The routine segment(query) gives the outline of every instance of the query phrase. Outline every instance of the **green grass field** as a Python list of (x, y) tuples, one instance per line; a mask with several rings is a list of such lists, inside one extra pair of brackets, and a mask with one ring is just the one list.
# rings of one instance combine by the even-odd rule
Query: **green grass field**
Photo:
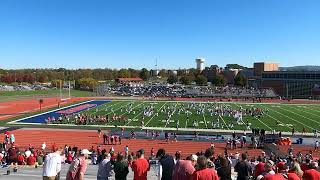
[[(301, 132), (303, 127), (310, 133), (314, 129), (320, 130), (320, 105), (301, 105), (275, 104), (227, 103), (218, 102), (218, 103), (198, 102), (194, 103), (194, 107), (188, 109), (188, 105), (192, 104), (191, 102), (155, 101), (113, 101), (111, 102), (83, 112), (83, 114), (104, 116), (108, 115), (111, 116), (114, 114), (118, 116), (122, 115), (126, 117), (126, 122), (120, 121), (116, 121), (110, 122), (103, 125), (123, 125), (141, 127), (141, 121), (143, 121), (145, 127), (153, 127), (174, 128), (177, 126), (177, 122), (179, 119), (179, 128), (194, 128), (193, 123), (196, 119), (198, 123), (197, 129), (214, 129), (212, 122), (216, 123), (219, 118), (219, 127), (215, 127), (215, 129), (235, 130), (245, 130), (247, 121), (251, 124), (251, 128), (263, 128), (269, 131), (273, 130), (290, 132), (293, 127), (295, 130)], [(263, 114), (259, 116), (243, 115), (242, 124), (237, 124), (233, 116), (212, 114), (208, 111), (216, 106), (221, 106), (232, 110), (247, 109), (258, 108), (263, 110)], [(155, 110), (154, 113), (149, 116), (143, 116), (143, 112), (144, 108), (153, 106)], [(203, 113), (197, 114), (199, 108), (204, 109)], [(187, 108), (190, 114), (188, 119), (186, 114)], [(171, 117), (167, 116), (169, 110)], [(97, 122), (93, 122), (90, 124), (97, 124)], [(167, 112), (162, 112), (165, 108)], [(132, 110), (130, 112), (126, 111), (130, 109)], [(233, 123), (233, 127), (229, 126)]]

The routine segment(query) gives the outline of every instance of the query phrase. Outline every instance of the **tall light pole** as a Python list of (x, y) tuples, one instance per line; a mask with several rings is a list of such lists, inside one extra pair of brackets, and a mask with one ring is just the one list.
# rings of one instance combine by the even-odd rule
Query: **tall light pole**
[(34, 82), (36, 85), (37, 79), (36, 71), (33, 72), (35, 78), (35, 82)]

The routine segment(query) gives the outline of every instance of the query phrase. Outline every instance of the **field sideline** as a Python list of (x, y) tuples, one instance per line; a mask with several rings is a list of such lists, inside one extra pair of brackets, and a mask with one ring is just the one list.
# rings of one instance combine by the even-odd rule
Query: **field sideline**
[[(143, 121), (144, 127), (151, 129), (153, 127), (157, 129), (166, 128), (176, 128), (178, 120), (179, 122), (179, 128), (183, 129), (187, 128), (191, 129), (192, 128), (210, 130), (247, 130), (246, 122), (247, 123), (251, 124), (251, 128), (262, 128), (268, 131), (274, 131), (290, 132), (294, 127), (296, 131), (301, 132), (303, 127), (305, 128), (307, 132), (311, 132), (315, 129), (319, 131), (320, 129), (320, 105), (312, 104), (283, 104), (277, 103), (273, 104), (267, 103), (249, 103), (227, 102), (194, 102), (195, 106), (203, 107), (204, 111), (205, 112), (197, 114), (197, 108), (191, 109), (190, 112), (189, 118), (187, 118), (187, 114), (184, 112), (187, 106), (192, 104), (192, 102), (180, 101), (164, 101), (114, 100), (112, 102), (81, 112), (83, 114), (94, 116), (103, 116), (110, 115), (123, 116), (126, 118), (126, 122), (117, 120), (107, 123), (102, 123), (92, 122), (87, 125), (99, 125), (108, 127), (117, 126), (141, 127)], [(261, 116), (243, 116), (240, 124), (237, 124), (234, 117), (227, 115), (223, 116), (217, 114), (213, 114), (208, 111), (213, 106), (222, 106), (234, 110), (256, 108), (260, 108), (263, 112)], [(155, 113), (143, 117), (143, 108), (153, 106), (158, 115)], [(163, 109), (169, 109), (171, 116), (168, 116), (168, 111), (162, 112)], [(213, 126), (219, 119), (219, 127), (213, 127)], [(193, 122), (197, 121), (197, 125), (195, 128)], [(68, 124), (65, 120), (62, 124)], [(229, 126), (233, 123), (233, 127)]]

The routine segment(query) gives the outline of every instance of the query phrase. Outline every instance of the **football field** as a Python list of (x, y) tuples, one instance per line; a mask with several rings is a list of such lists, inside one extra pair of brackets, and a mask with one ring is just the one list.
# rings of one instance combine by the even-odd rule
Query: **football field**
[[(90, 121), (86, 122), (86, 125), (107, 125), (139, 127), (178, 128), (182, 130), (184, 128), (207, 129), (242, 130), (249, 130), (249, 128), (262, 128), (268, 131), (276, 130), (290, 132), (293, 128), (297, 131), (301, 132), (304, 127), (308, 133), (314, 130), (320, 130), (320, 105), (304, 104), (297, 105), (289, 104), (243, 103), (215, 102), (196, 102), (174, 101), (115, 101), (117, 100), (80, 112), (80, 114), (92, 117)], [(71, 118), (67, 121), (66, 119), (59, 123), (66, 124), (76, 124), (75, 118)], [(100, 118), (107, 118), (109, 122), (97, 120)]]

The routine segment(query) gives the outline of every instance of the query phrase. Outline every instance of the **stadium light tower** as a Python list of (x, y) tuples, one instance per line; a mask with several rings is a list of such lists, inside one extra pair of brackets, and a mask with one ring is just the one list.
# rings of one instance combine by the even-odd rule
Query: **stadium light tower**
[(196, 69), (200, 71), (200, 72), (204, 70), (204, 65), (205, 59), (203, 58), (196, 58), (195, 62), (196, 60), (196, 66), (197, 64)]

